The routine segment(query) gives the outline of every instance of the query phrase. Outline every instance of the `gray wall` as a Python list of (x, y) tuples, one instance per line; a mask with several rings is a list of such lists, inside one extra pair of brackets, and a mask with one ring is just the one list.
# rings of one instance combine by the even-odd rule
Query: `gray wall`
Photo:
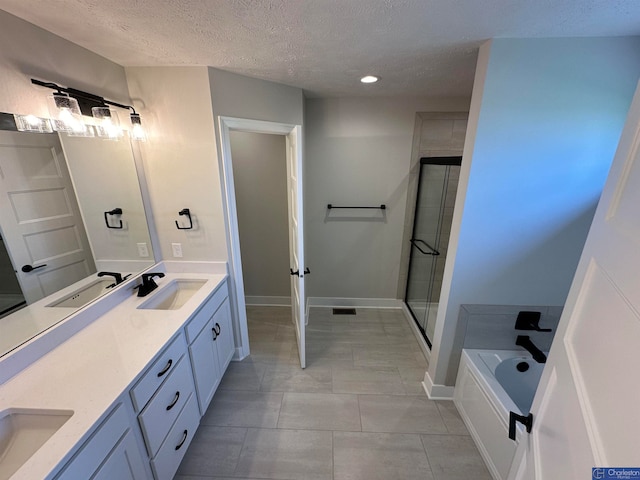
[(451, 244), (429, 373), (435, 384), (453, 385), (456, 369), (449, 370), (451, 350), (461, 304), (528, 305), (563, 305), (565, 301), (619, 138), (640, 72), (640, 37), (615, 38), (501, 39), (484, 45), (480, 53), (453, 227)]
[[(412, 144), (416, 112), (467, 111), (469, 98), (334, 98), (330, 99), (308, 99), (305, 104), (306, 133), (305, 182), (305, 219), (307, 263), (313, 273), (308, 278), (309, 297), (392, 299), (397, 298), (407, 193), (411, 164)], [(338, 205), (388, 205), (384, 215), (379, 212), (356, 211), (327, 214), (327, 203)]]
[(234, 181), (245, 291), (245, 297), (290, 297), (290, 290), (287, 200), (286, 143), (284, 136), (232, 131), (230, 137)]

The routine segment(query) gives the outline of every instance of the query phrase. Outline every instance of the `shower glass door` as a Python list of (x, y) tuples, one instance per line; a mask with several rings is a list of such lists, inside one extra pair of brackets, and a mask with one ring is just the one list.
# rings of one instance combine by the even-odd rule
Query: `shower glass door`
[(421, 159), (420, 173), (412, 238), (409, 240), (411, 244), (408, 278), (405, 301), (425, 339), (430, 348), (434, 333), (445, 262), (448, 246), (461, 162), (461, 157), (430, 157)]

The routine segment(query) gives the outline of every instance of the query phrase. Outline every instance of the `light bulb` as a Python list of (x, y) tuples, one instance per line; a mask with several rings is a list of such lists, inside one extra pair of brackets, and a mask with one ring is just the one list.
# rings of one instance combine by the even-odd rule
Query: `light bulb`
[(115, 140), (117, 140), (124, 135), (119, 121), (118, 115), (116, 111), (107, 106), (92, 107), (92, 114), (96, 121), (95, 128), (99, 137)]
[(76, 99), (65, 95), (61, 93), (55, 93), (47, 98), (48, 105), (53, 129), (59, 131), (75, 134), (82, 134), (86, 129), (78, 103)]
[(132, 127), (130, 134), (131, 138), (138, 141), (146, 141), (146, 134), (141, 124), (141, 119), (139, 114), (135, 113), (131, 113), (130, 116)]

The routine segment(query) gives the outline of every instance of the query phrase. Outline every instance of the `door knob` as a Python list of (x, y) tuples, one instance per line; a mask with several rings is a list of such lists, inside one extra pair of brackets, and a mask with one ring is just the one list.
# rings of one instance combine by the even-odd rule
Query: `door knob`
[(23, 272), (28, 273), (34, 270), (46, 267), (48, 265), (46, 264), (41, 264), (43, 265), (35, 266), (35, 267), (31, 265), (23, 265), (21, 269), (22, 271)]

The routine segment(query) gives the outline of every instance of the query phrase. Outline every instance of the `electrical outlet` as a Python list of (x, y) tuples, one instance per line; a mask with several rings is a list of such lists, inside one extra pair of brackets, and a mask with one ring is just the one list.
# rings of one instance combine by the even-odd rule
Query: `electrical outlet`
[(174, 257), (178, 258), (183, 257), (182, 248), (182, 247), (181, 243), (172, 243), (172, 247), (173, 257)]
[(140, 257), (149, 257), (149, 252), (148, 247), (146, 243), (137, 243), (138, 253)]

